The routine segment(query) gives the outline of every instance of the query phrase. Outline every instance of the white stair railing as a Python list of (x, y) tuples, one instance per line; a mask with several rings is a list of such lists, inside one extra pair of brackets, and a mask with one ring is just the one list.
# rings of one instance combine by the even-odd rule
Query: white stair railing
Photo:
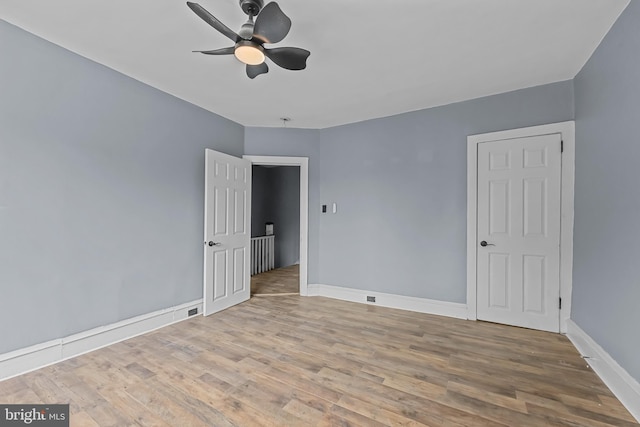
[(262, 273), (274, 269), (275, 260), (274, 253), (274, 249), (275, 235), (267, 235), (269, 236), (251, 237), (251, 275)]

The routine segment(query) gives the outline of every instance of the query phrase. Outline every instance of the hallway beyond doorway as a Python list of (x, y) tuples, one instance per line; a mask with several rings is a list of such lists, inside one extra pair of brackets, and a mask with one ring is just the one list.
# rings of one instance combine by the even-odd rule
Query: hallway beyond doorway
[(295, 295), (299, 294), (299, 264), (279, 268), (255, 275), (251, 277), (251, 296), (263, 296), (286, 295)]

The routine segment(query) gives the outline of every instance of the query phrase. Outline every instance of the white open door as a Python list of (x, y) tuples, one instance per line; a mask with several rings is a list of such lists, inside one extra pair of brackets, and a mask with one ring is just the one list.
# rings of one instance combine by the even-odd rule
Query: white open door
[(561, 134), (543, 135), (478, 143), (477, 177), (477, 318), (490, 321), (535, 329), (559, 332), (561, 188)]
[(238, 158), (222, 153), (207, 149), (205, 153), (205, 220), (204, 243), (204, 315), (209, 315), (250, 299), (250, 235), (251, 191), (251, 163), (247, 160)]

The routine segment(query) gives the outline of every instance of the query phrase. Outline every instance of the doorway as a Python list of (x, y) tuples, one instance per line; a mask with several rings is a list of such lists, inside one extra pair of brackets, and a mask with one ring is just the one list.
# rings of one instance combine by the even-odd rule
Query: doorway
[(252, 261), (251, 296), (271, 296), (299, 294), (299, 273), (300, 217), (299, 213), (300, 193), (300, 166), (252, 165), (251, 242)]
[[(288, 248), (285, 253), (280, 253), (278, 257), (284, 264), (290, 263), (292, 259), (296, 257), (291, 251), (292, 245), (297, 247), (297, 262), (291, 265), (267, 271), (254, 277), (260, 276), (259, 280), (269, 288), (268, 292), (282, 294), (292, 289), (304, 297), (308, 294), (307, 288), (308, 282), (307, 274), (308, 266), (308, 158), (302, 157), (251, 156), (246, 154), (243, 158), (249, 160), (253, 166), (262, 166), (270, 169), (280, 167), (294, 167), (298, 173), (299, 183), (298, 224), (297, 242), (292, 243), (290, 238), (285, 244)], [(278, 229), (283, 230), (282, 225), (274, 224), (274, 234), (278, 232)], [(265, 234), (266, 228), (257, 232), (252, 231), (252, 235)], [(264, 224), (258, 224), (254, 223), (253, 227), (265, 228)], [(285, 175), (295, 169), (288, 168), (283, 170)]]
[[(573, 227), (574, 149), (574, 122), (560, 123), (472, 136), (468, 136), (467, 265), (467, 308), (469, 318), (566, 333), (566, 322), (570, 315)], [(527, 213), (523, 211), (523, 198), (526, 194), (539, 200), (532, 202), (536, 208)], [(523, 224), (527, 221), (535, 227), (556, 226), (555, 231), (550, 228), (529, 230), (531, 239), (527, 239)], [(551, 178), (544, 177), (546, 165), (557, 160), (556, 170), (549, 172)], [(532, 170), (543, 171), (541, 176), (527, 177)], [(548, 244), (547, 253), (535, 245)], [(541, 321), (542, 314), (555, 319)], [(549, 150), (557, 150), (554, 161)], [(541, 222), (551, 220), (555, 225)]]

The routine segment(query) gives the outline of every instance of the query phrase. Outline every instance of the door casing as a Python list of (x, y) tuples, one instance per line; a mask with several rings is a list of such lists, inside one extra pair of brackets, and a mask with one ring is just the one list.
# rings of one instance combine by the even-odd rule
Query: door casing
[(562, 301), (560, 312), (560, 333), (566, 333), (571, 311), (573, 249), (574, 195), (575, 167), (575, 121), (557, 123), (502, 131), (468, 136), (467, 141), (467, 317), (471, 320), (477, 320), (477, 236), (477, 162), (478, 144), (485, 142), (559, 133), (563, 142), (561, 183), (560, 268), (560, 297)]
[(308, 296), (308, 157), (302, 157), (264, 156), (244, 155), (243, 158), (249, 160), (254, 165), (287, 166), (300, 166), (300, 253), (299, 257), (300, 261), (299, 276), (299, 292), (301, 296)]

